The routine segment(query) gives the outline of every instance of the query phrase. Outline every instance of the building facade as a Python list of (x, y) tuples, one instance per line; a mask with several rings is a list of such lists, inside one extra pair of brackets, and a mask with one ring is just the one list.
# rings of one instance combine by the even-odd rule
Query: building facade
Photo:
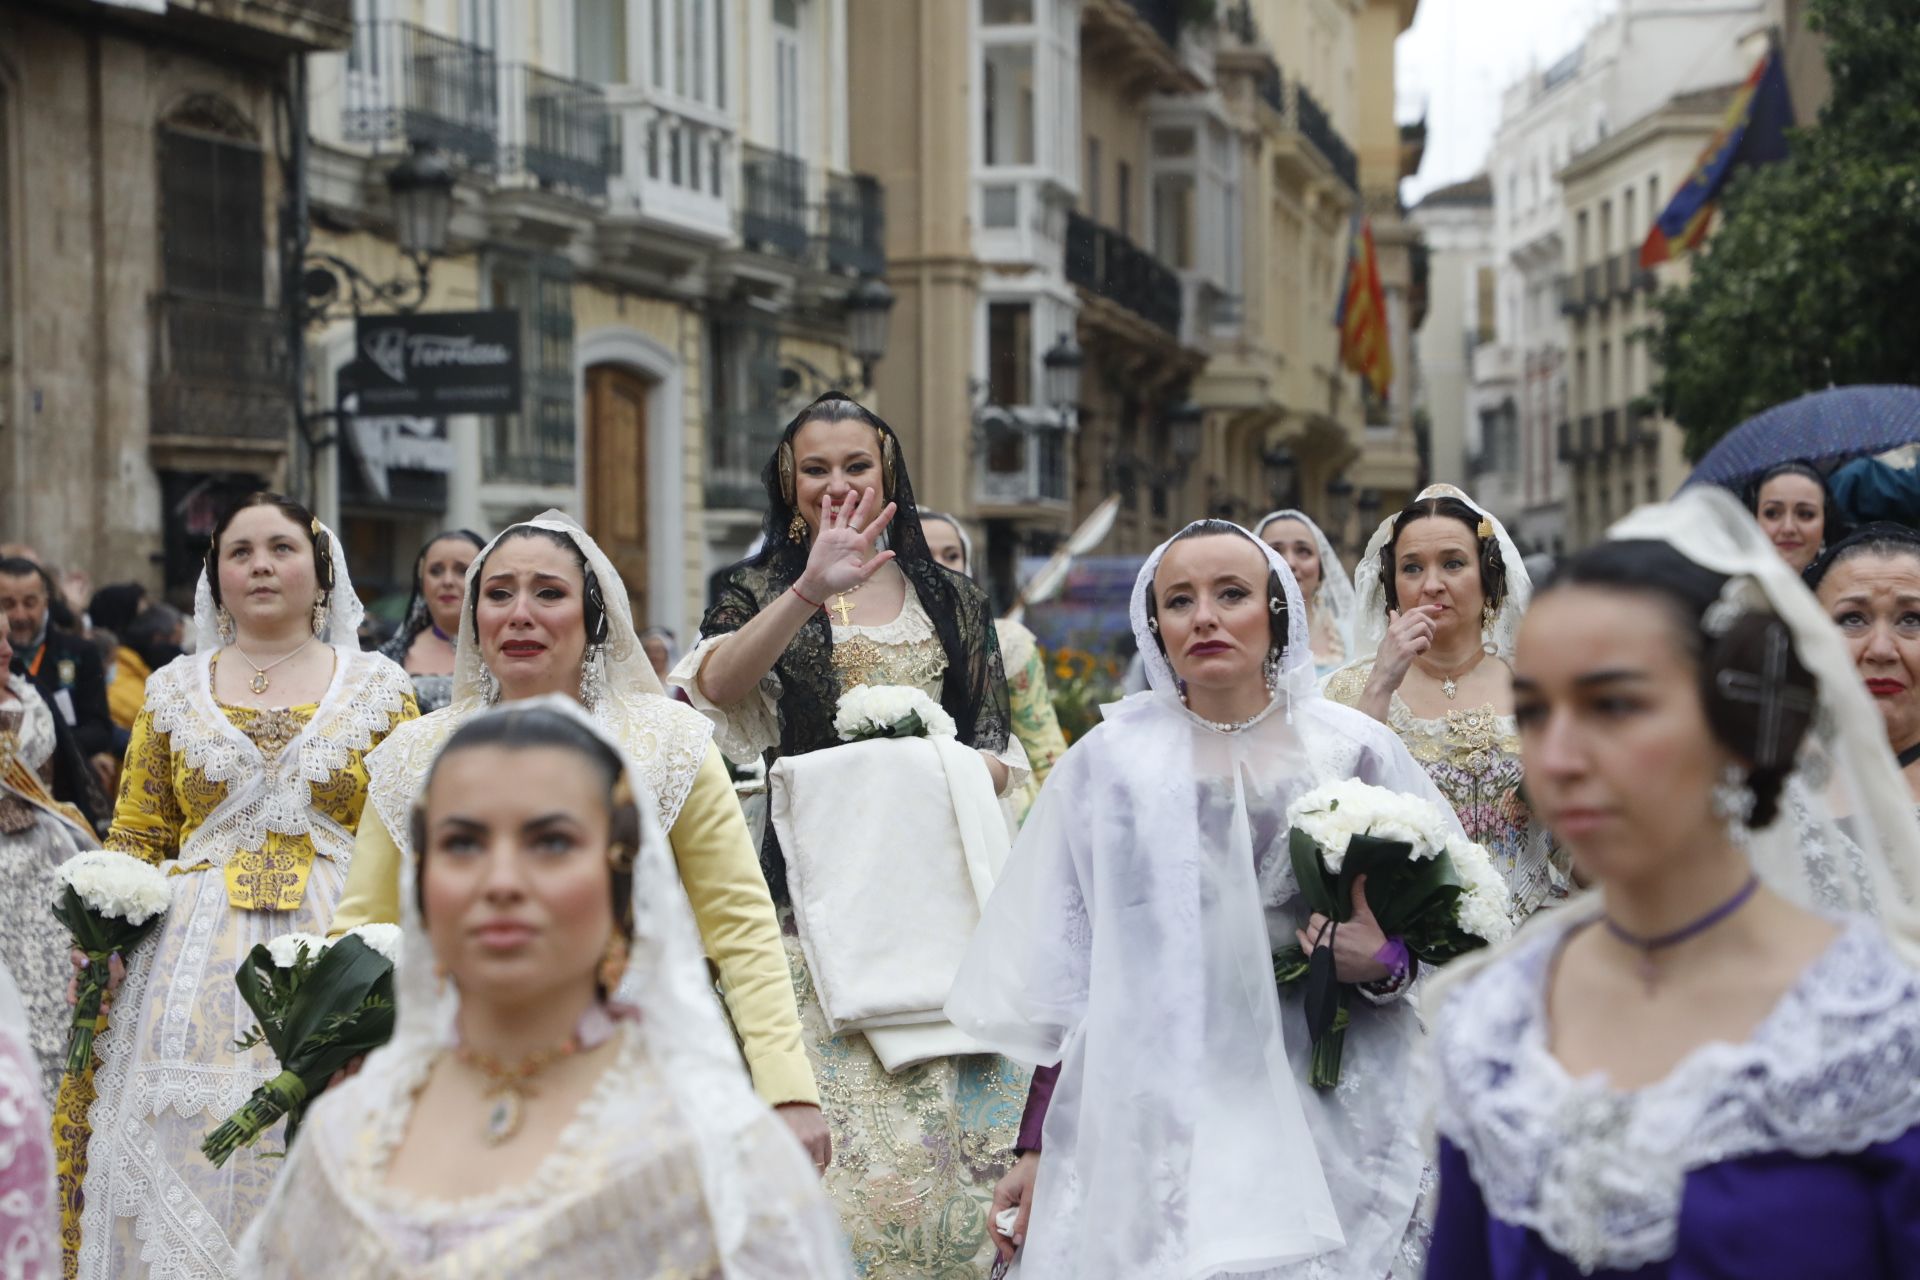
[(1430, 253), (1428, 318), (1416, 336), (1418, 382), (1414, 401), (1428, 423), (1430, 479), (1470, 489), (1481, 502), (1505, 520), (1514, 514), (1511, 503), (1498, 500), (1476, 481), (1481, 474), (1501, 470), (1487, 461), (1502, 456), (1508, 445), (1501, 414), (1512, 408), (1511, 393), (1483, 407), (1477, 401), (1475, 367), (1480, 346), (1492, 344), (1495, 328), (1493, 312), (1496, 282), (1491, 184), (1484, 174), (1431, 192), (1410, 212), (1409, 219), (1419, 229)]

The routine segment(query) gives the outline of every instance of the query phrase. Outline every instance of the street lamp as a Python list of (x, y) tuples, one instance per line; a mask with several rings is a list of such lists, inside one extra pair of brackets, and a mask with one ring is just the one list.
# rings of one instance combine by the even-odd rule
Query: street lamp
[(1348, 517), (1355, 487), (1343, 475), (1328, 483), (1326, 491), (1328, 504), (1327, 510), (1328, 528), (1332, 531), (1329, 538), (1337, 548), (1344, 548), (1345, 535)]
[(1202, 446), (1203, 409), (1188, 397), (1169, 409), (1166, 420), (1171, 450), (1182, 478), (1200, 454)]
[(1273, 501), (1284, 507), (1291, 507), (1297, 501), (1295, 485), (1296, 479), (1296, 461), (1290, 448), (1283, 444), (1276, 446), (1264, 454), (1262, 459), (1270, 495)]
[(1084, 358), (1083, 352), (1068, 332), (1062, 331), (1053, 347), (1048, 350), (1044, 357), (1047, 402), (1058, 410), (1064, 417), (1078, 407)]
[(334, 316), (345, 284), (345, 305), (355, 319), (374, 306), (406, 314), (418, 309), (429, 293), (430, 259), (446, 252), (455, 183), (453, 171), (442, 157), (418, 146), (386, 175), (394, 219), (396, 244), (413, 269), (412, 278), (400, 274), (387, 281), (376, 281), (354, 263), (331, 253), (308, 253), (303, 257), (302, 296), (298, 299), (300, 327)]
[(872, 366), (885, 357), (889, 343), (889, 314), (895, 302), (895, 295), (881, 279), (874, 277), (865, 280), (854, 290), (847, 302), (850, 334), (849, 350), (861, 365), (863, 384), (869, 389), (872, 385)]

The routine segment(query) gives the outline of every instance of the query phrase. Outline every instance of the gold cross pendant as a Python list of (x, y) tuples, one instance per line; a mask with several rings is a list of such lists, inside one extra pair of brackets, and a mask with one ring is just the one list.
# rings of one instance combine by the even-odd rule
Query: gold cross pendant
[(836, 596), (836, 603), (830, 607), (831, 611), (837, 612), (840, 617), (840, 626), (845, 627), (850, 625), (850, 617), (852, 610), (844, 593)]

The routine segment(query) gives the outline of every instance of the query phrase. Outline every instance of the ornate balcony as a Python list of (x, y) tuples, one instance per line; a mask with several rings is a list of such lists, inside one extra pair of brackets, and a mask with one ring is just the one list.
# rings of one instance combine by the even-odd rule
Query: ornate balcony
[(343, 127), (346, 140), (375, 144), (423, 144), (461, 156), (477, 168), (493, 168), (497, 160), (500, 98), (498, 67), (490, 51), (405, 22), (381, 21), (362, 24), (356, 29), (347, 65)]
[(293, 418), (286, 313), (273, 307), (162, 294), (155, 302), (153, 333), (154, 350), (150, 390), (151, 433), (155, 438), (191, 438), (229, 446), (238, 443), (253, 447), (284, 447)]
[(807, 168), (803, 158), (748, 145), (742, 148), (742, 188), (741, 237), (749, 246), (786, 257), (805, 259), (810, 244)]
[(1069, 282), (1121, 306), (1174, 336), (1180, 333), (1183, 306), (1181, 284), (1175, 272), (1115, 230), (1100, 225), (1076, 212), (1069, 214), (1066, 240), (1065, 273)]
[(620, 87), (610, 91), (612, 134), (608, 212), (666, 227), (716, 244), (733, 236), (734, 182), (731, 169), (736, 143), (733, 123), (723, 114), (701, 105), (644, 90)]
[(502, 181), (521, 180), (545, 190), (559, 190), (590, 198), (607, 194), (612, 146), (612, 127), (605, 92), (598, 86), (556, 75), (523, 63), (501, 68), (502, 104), (500, 136), (503, 150), (501, 170)]
[(829, 173), (826, 180), (825, 229), (826, 258), (829, 269), (865, 276), (884, 275), (886, 265), (884, 235), (885, 215), (884, 192), (878, 180), (870, 175)]

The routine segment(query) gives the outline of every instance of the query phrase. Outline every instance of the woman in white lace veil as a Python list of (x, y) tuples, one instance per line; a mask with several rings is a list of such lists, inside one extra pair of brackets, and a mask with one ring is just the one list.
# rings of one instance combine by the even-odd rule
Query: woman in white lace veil
[(10, 973), (0, 964), (0, 1271), (12, 1280), (53, 1280), (60, 1275), (61, 1256), (50, 1117), (32, 1044), (28, 1012)]
[[(1240, 526), (1204, 520), (1159, 548), (1141, 570), (1130, 609), (1151, 689), (1107, 708), (1103, 723), (1071, 747), (1033, 810), (971, 943), (946, 1009), (957, 1025), (1007, 1055), (1042, 1065), (1021, 1138), (1023, 1158), (995, 1201), (1028, 1208), (1019, 1272), (1032, 1277), (1378, 1276), (1419, 1274), (1420, 1234), (1412, 1223), (1424, 1165), (1409, 1088), (1419, 1021), (1403, 999), (1409, 975), (1382, 962), (1353, 979), (1379, 982), (1354, 1012), (1341, 1088), (1323, 1093), (1307, 1085), (1310, 1046), (1298, 993), (1276, 997), (1270, 954), (1306, 920), (1285, 848), (1287, 805), (1314, 785), (1353, 777), (1441, 803), (1439, 793), (1386, 727), (1317, 695), (1303, 599), (1284, 561)], [(1220, 642), (1234, 655), (1231, 676), (1201, 666)]]
[(1366, 712), (1394, 729), (1447, 797), (1471, 839), (1485, 846), (1509, 885), (1516, 922), (1568, 890), (1568, 867), (1526, 807), (1512, 706), (1511, 665), (1515, 637), (1532, 595), (1532, 583), (1517, 548), (1500, 521), (1453, 486), (1432, 485), (1404, 510), (1387, 517), (1373, 534), (1355, 571), (1359, 611), (1355, 660), (1329, 677), (1326, 696)]
[[(762, 1098), (777, 1107), (823, 1165), (830, 1154), (816, 1086), (804, 1049), (782, 941), (758, 859), (709, 722), (692, 708), (668, 699), (634, 628), (627, 591), (612, 562), (578, 523), (557, 510), (505, 529), (479, 553), (468, 571), (450, 705), (407, 726), (370, 759), (372, 803), (358, 833), (353, 871), (330, 931), (337, 935), (362, 923), (399, 920), (402, 853), (409, 852), (407, 818), (435, 756), (457, 727), (493, 705), (550, 693), (574, 698), (644, 771), (657, 818), (667, 835)], [(525, 658), (506, 652), (513, 643), (528, 651)]]
[(1310, 615), (1309, 631), (1317, 672), (1324, 676), (1337, 669), (1355, 653), (1358, 607), (1355, 588), (1333, 545), (1317, 523), (1298, 509), (1284, 509), (1267, 514), (1254, 526), (1254, 535), (1275, 548), (1289, 564), (1307, 602)]
[[(1920, 879), (1920, 830), (1867, 696), (1823, 610), (1729, 494), (1703, 486), (1625, 518), (1603, 544), (1564, 563), (1524, 624), (1515, 666), (1531, 795), (1599, 888), (1537, 919), (1499, 950), (1460, 961), (1438, 979), (1436, 1040), (1441, 1186), (1430, 1276), (1503, 1279), (1552, 1273), (1776, 1276), (1901, 1274), (1920, 1248), (1920, 976), (1920, 925), (1909, 892)], [(1841, 859), (1843, 822), (1861, 855)]]
[[(452, 787), (428, 786), (407, 821), (415, 836), (404, 855), (398, 1026), (393, 1040), (314, 1106), (275, 1195), (243, 1249), (247, 1276), (351, 1275), (369, 1280), (430, 1275), (510, 1274), (523, 1280), (590, 1276), (822, 1278), (850, 1274), (834, 1213), (796, 1140), (752, 1091), (730, 1032), (712, 996), (701, 941), (642, 769), (601, 722), (568, 697), (521, 699), (470, 718), (434, 763)], [(526, 1129), (497, 1108), (523, 1096), (460, 1048), (519, 1025), (507, 1012), (530, 990), (548, 991), (575, 1028), (564, 1057), (581, 1056), (571, 1082), (555, 1067), (535, 1067), (540, 1089), (581, 1099), (563, 1115), (526, 1103)], [(532, 976), (490, 962), (449, 925), (437, 942), (421, 910), (429, 899), (467, 925), (478, 909), (525, 921), (548, 967)], [(536, 863), (514, 843), (548, 798), (515, 792), (513, 781), (538, 768), (583, 780), (584, 810), (556, 783), (562, 847), (544, 834)], [(597, 862), (613, 889), (611, 930), (566, 873), (575, 858)], [(445, 860), (441, 877), (474, 879), (459, 864), (475, 856), (494, 858), (473, 897), (431, 885), (423, 861)], [(471, 1111), (471, 1127), (436, 1136), (415, 1113)], [(464, 1175), (435, 1150), (463, 1141), (474, 1146)], [(628, 910), (618, 910), (629, 858)], [(444, 1181), (473, 1191), (423, 1190)], [(531, 1153), (508, 1164), (516, 1142)]]
[(362, 611), (337, 537), (302, 506), (278, 495), (254, 494), (227, 512), (216, 526), (196, 593), (197, 651), (150, 675), (131, 737), (107, 846), (168, 867), (173, 900), (161, 927), (130, 955), (91, 1070), (62, 1079), (56, 1106), (66, 1241), (82, 1278), (234, 1276), (233, 1244), (264, 1200), (279, 1165), (277, 1131), (215, 1170), (199, 1151), (204, 1137), (279, 1069), (267, 1047), (234, 1048), (255, 1019), (233, 983), (234, 970), (254, 946), (288, 931), (322, 932), (339, 898), (367, 794), (365, 755), (416, 713), (411, 684), (395, 663), (357, 647)]

